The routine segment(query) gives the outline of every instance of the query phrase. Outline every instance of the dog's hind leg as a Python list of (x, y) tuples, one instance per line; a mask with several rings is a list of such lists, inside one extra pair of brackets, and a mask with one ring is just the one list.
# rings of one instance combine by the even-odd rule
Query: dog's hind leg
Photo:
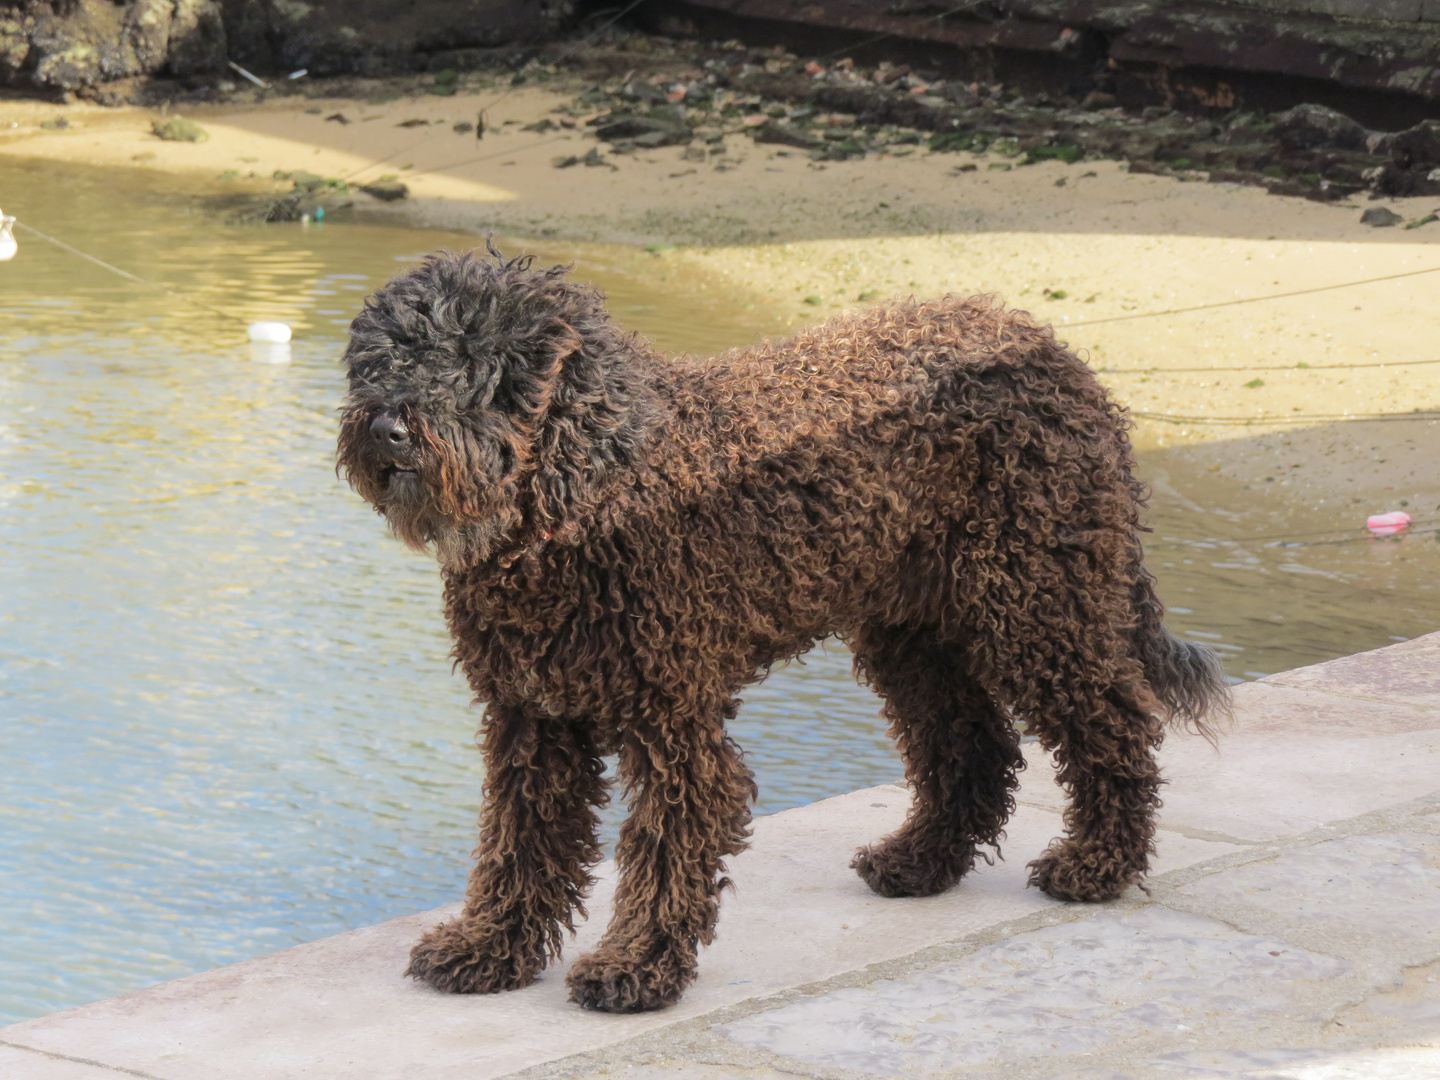
[(1018, 770), (1024, 766), (1017, 731), (987, 693), (967, 676), (964, 652), (956, 645), (938, 639), (933, 630), (867, 626), (853, 642), (857, 671), (885, 698), (884, 714), (903, 758), (914, 801), (903, 827), (880, 843), (860, 850), (851, 865), (874, 891), (885, 896), (922, 896), (947, 890), (972, 868), (980, 846), (996, 846), (1013, 809)]
[(1053, 596), (1043, 608), (1049, 617), (1014, 621), (995, 632), (999, 656), (992, 655), (990, 672), (1002, 670), (1014, 711), (1058, 762), (1058, 780), (1070, 798), (1064, 817), (1067, 833), (1031, 864), (1030, 882), (1058, 900), (1100, 901), (1115, 898), (1147, 873), (1162, 780), (1155, 754), (1164, 732), (1157, 703), (1145, 686), (1139, 664), (1128, 657), (1129, 644), (1119, 614), (1108, 618), (1102, 587), (1084, 596)]
[(588, 727), (521, 708), (490, 705), (481, 730), (486, 772), (480, 839), (462, 915), (431, 930), (413, 949), (407, 973), (445, 991), (461, 993), (487, 993), (527, 986), (561, 949), (563, 931), (572, 930), (575, 911), (583, 912), (583, 897), (592, 882), (588, 868), (601, 857), (596, 809), (607, 798), (602, 761)]
[(713, 941), (724, 877), (724, 857), (740, 853), (746, 842), (755, 785), (735, 744), (725, 736), (723, 720), (734, 715), (736, 704), (732, 701), (699, 717), (682, 713), (649, 730), (629, 733), (620, 753), (620, 773), (632, 795), (629, 815), (621, 828), (615, 856), (620, 872), (613, 918), (597, 950), (576, 960), (567, 977), (572, 1000), (587, 1008), (613, 1012), (635, 1012), (662, 1008), (676, 1001), (696, 974), (698, 946)]

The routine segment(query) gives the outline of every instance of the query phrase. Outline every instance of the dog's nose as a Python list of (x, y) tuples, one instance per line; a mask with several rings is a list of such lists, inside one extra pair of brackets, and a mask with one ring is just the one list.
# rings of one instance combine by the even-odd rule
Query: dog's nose
[(410, 433), (403, 420), (389, 413), (381, 413), (372, 420), (370, 430), (372, 439), (381, 451), (392, 454), (403, 452), (409, 447)]

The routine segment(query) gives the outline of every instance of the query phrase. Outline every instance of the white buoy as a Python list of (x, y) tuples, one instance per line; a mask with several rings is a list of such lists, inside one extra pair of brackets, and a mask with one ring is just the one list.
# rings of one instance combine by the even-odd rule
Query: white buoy
[(0, 261), (10, 261), (18, 251), (18, 244), (12, 231), (17, 218), (5, 215), (0, 210)]
[(292, 336), (291, 328), (286, 324), (279, 322), (254, 322), (248, 326), (248, 337), (251, 342), (274, 344), (288, 343)]

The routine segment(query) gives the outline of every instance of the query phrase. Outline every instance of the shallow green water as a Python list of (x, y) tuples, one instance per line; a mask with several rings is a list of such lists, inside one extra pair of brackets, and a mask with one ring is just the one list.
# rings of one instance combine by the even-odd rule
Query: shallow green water
[[(225, 227), (197, 201), (90, 171), (0, 164), (0, 207), (90, 252), (243, 318), (282, 318), (298, 330), (289, 366), (254, 363), (236, 325), (145, 290), (21, 234), (21, 255), (0, 268), (0, 873), (0, 1020), (28, 1017), (458, 899), (472, 846), (479, 780), (466, 687), (450, 669), (433, 564), (402, 549), (332, 471), (342, 332), (363, 295), (426, 250), (475, 244), (477, 237), (340, 223), (319, 226)], [(1190, 494), (1156, 500), (1157, 541), (1178, 553), (1160, 572), (1181, 628), (1220, 644), (1235, 676), (1319, 660), (1436, 628), (1431, 539), (1280, 554), (1253, 544), (1237, 556), (1206, 538), (1275, 532), (1278, 509), (1237, 504), (1170, 462), (1171, 478)], [(901, 768), (876, 719), (876, 699), (853, 683), (843, 649), (825, 648), (749, 692), (735, 731), (761, 784), (760, 813), (896, 778)], [(656, 284), (643, 252), (529, 246), (543, 258), (570, 262), (609, 292), (617, 316), (667, 348), (705, 352), (757, 339), (773, 327), (690, 280)], [(1299, 558), (1312, 573), (1284, 570)]]

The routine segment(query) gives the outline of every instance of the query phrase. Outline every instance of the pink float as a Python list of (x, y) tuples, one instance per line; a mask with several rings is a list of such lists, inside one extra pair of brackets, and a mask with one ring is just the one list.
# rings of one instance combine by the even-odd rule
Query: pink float
[(1388, 536), (1397, 534), (1409, 526), (1411, 522), (1411, 516), (1402, 510), (1393, 512), (1368, 516), (1365, 527), (1375, 536)]

